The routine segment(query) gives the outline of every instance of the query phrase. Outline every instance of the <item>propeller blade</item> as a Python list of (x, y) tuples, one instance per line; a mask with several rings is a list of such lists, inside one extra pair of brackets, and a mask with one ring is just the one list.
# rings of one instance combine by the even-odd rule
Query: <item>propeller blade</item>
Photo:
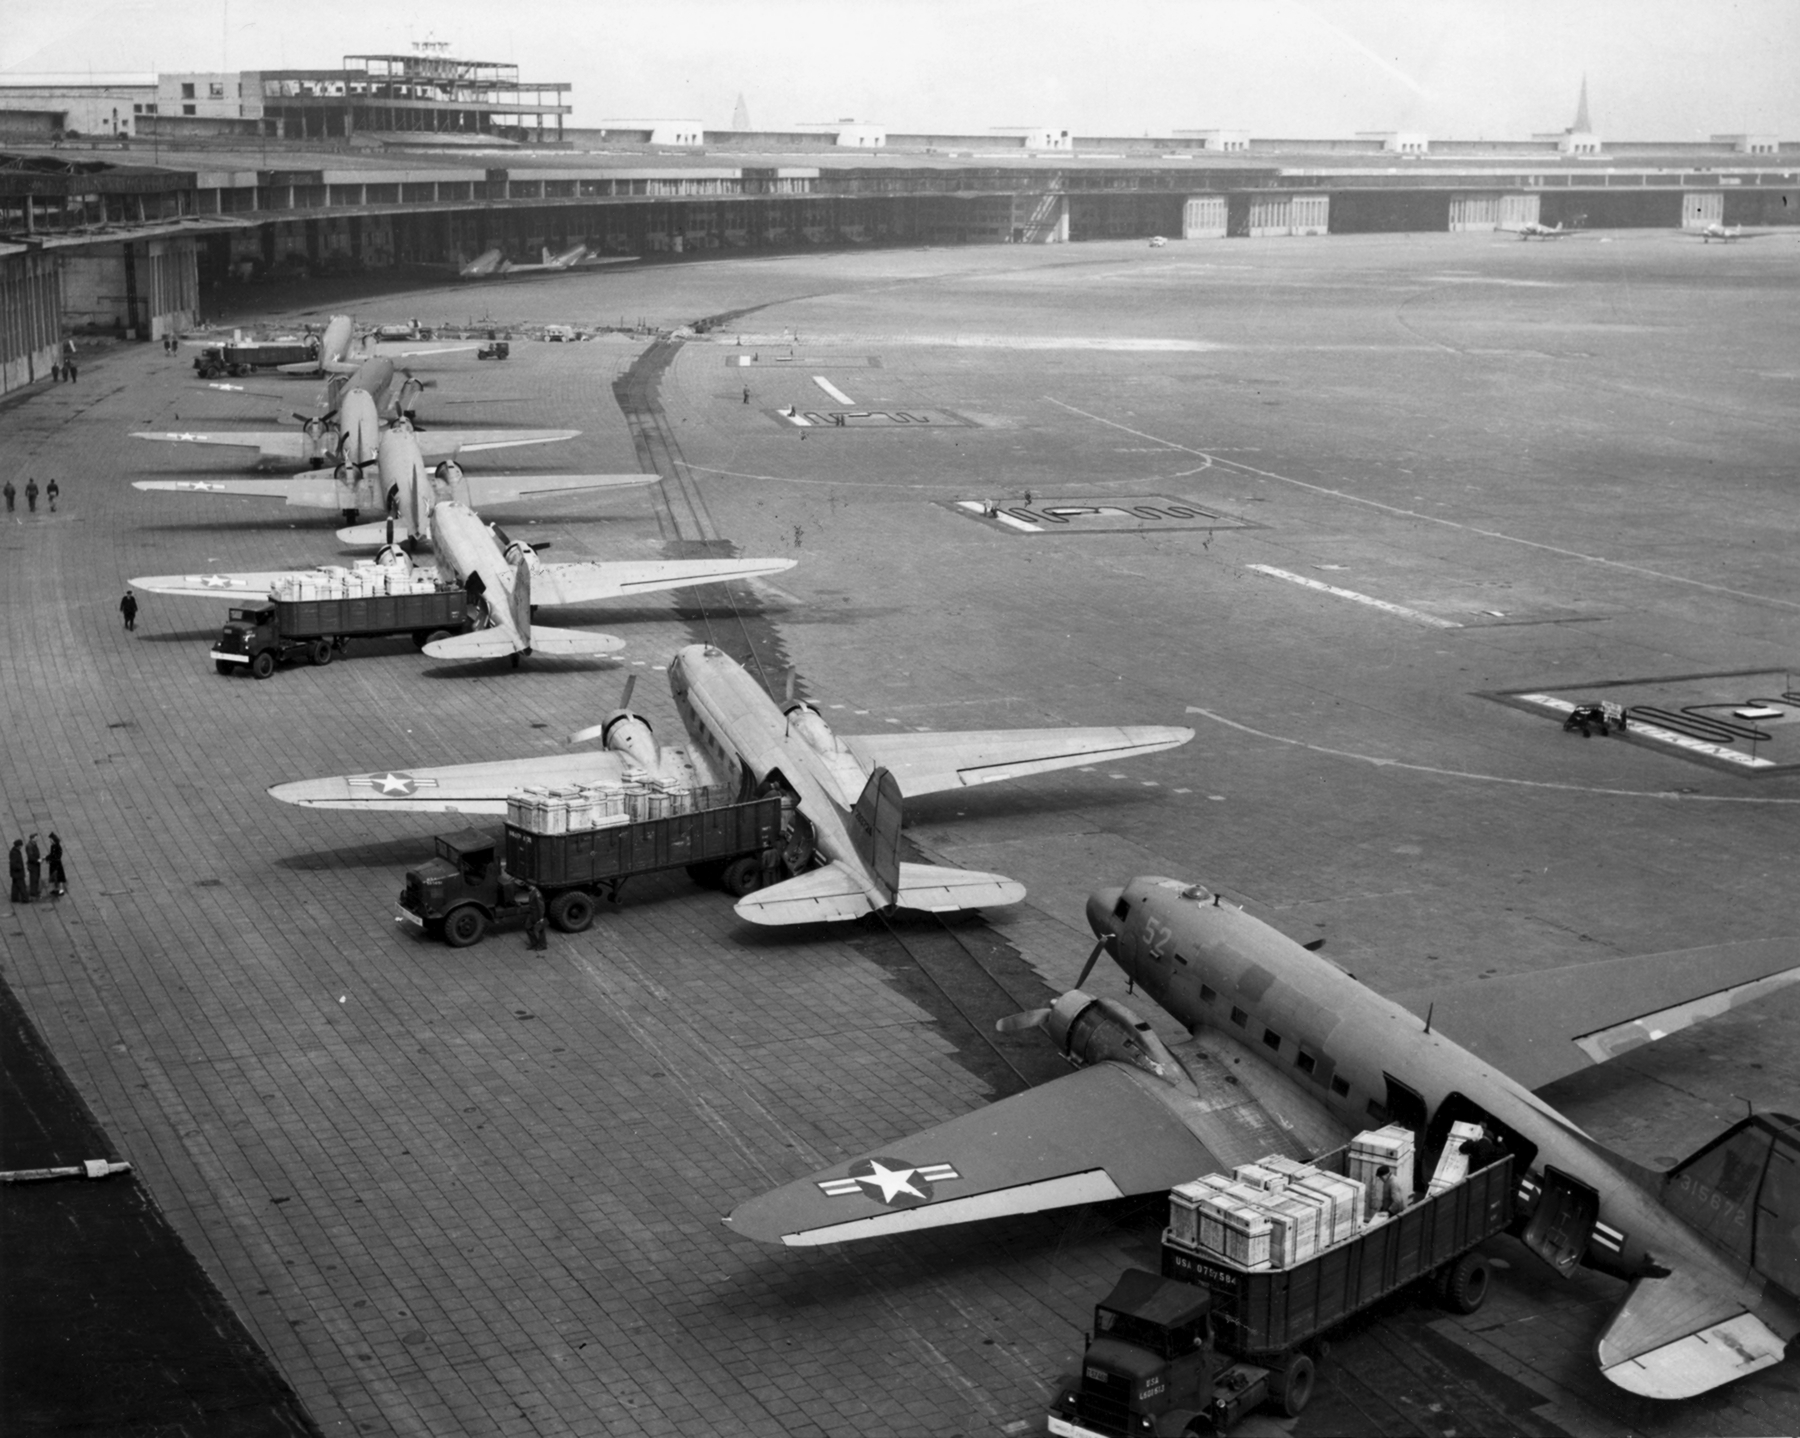
[(601, 737), (606, 728), (606, 723), (602, 723), (589, 726), (567, 736), (567, 742), (572, 744), (584, 742)]
[(618, 708), (624, 710), (629, 708), (630, 700), (634, 690), (637, 676), (633, 674), (628, 674), (624, 686), (619, 703)]
[(786, 675), (785, 698), (786, 703), (790, 705), (794, 702), (797, 682), (797, 671), (790, 668)]
[(1037, 1008), (1005, 1016), (996, 1021), (995, 1030), (1000, 1033), (1017, 1033), (1040, 1027), (1052, 1012), (1050, 1008)]
[(1107, 939), (1103, 938), (1098, 941), (1089, 955), (1073, 987), (1079, 989), (1084, 987), (1088, 978), (1098, 959), (1106, 947)]

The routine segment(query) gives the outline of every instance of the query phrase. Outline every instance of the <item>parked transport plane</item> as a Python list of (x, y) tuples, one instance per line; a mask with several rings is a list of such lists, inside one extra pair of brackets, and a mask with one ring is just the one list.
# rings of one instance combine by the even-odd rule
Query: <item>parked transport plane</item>
[[(1484, 1122), (1512, 1154), (1520, 1180), (1518, 1233), (1524, 1244), (1565, 1278), (1585, 1264), (1630, 1284), (1595, 1343), (1599, 1367), (1614, 1384), (1655, 1399), (1688, 1397), (1779, 1362), (1800, 1324), (1800, 1122), (1774, 1114), (1749, 1117), (1664, 1175), (1609, 1152), (1535, 1094), (1545, 1085), (1800, 980), (1791, 945), (1762, 941), (1635, 957), (1383, 997), (1340, 968), (1195, 884), (1146, 876), (1090, 896), (1086, 914), (1099, 942), (1073, 989), (1049, 1007), (1001, 1021), (1003, 1030), (1041, 1025), (1080, 1070), (744, 1203), (726, 1221), (738, 1232), (763, 1241), (812, 1246), (1157, 1191), (1276, 1152), (1305, 1160), (1390, 1121), (1414, 1129), (1424, 1161), (1444, 1147), (1452, 1121)], [(1079, 989), (1102, 951), (1192, 1035), (1172, 1050), (1126, 1006)]]
[[(785, 880), (741, 894), (735, 911), (759, 925), (848, 919), (901, 907), (948, 911), (1017, 902), (1025, 888), (1000, 875), (898, 861), (901, 798), (1158, 752), (1185, 744), (1193, 729), (1161, 726), (1076, 728), (950, 733), (922, 732), (837, 736), (809, 702), (776, 703), (751, 674), (714, 646), (692, 645), (679, 651), (669, 666), (670, 687), (692, 743), (683, 757), (706, 783), (734, 787), (745, 796), (778, 791), (786, 801)], [(310, 807), (349, 809), (397, 808), (466, 813), (504, 813), (506, 793), (525, 785), (618, 784), (628, 763), (657, 771), (667, 750), (631, 760), (610, 749), (614, 740), (653, 745), (641, 718), (621, 713), (572, 739), (602, 738), (610, 752), (439, 768), (408, 768), (409, 783), (384, 793), (363, 774), (279, 785), (269, 792), (279, 800)]]

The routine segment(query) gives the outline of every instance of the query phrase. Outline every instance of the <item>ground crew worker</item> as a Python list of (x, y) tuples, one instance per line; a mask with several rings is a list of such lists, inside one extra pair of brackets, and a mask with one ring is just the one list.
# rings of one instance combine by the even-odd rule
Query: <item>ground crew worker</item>
[(48, 874), (51, 896), (55, 898), (65, 895), (67, 891), (67, 882), (63, 856), (63, 849), (59, 835), (54, 831), (50, 831), (50, 846), (47, 856)]
[(128, 589), (119, 603), (119, 609), (123, 617), (123, 628), (127, 631), (135, 631), (135, 620), (138, 610), (138, 604), (133, 593)]
[(750, 391), (748, 386), (743, 387), (743, 397), (742, 402), (747, 406), (750, 402)]
[(9, 851), (9, 875), (11, 883), (11, 903), (20, 904), (29, 902), (26, 890), (25, 864), (23, 852), (23, 840), (16, 839)]
[(25, 861), (28, 873), (28, 899), (34, 901), (41, 896), (42, 859), (37, 832), (32, 830), (26, 841), (24, 852)]
[(1384, 1165), (1377, 1168), (1373, 1207), (1376, 1212), (1394, 1216), (1403, 1212), (1407, 1206), (1407, 1196), (1390, 1168)]
[(545, 904), (540, 890), (535, 885), (527, 883), (524, 887), (526, 904), (526, 930), (529, 948), (535, 950), (547, 949)]
[(50, 512), (56, 512), (60, 488), (57, 480), (53, 477), (48, 483), (45, 492)]
[(1490, 1129), (1484, 1123), (1479, 1137), (1463, 1141), (1460, 1149), (1467, 1157), (1468, 1172), (1472, 1173), (1489, 1166), (1504, 1156), (1505, 1150), (1493, 1135)]
[(0, 489), (0, 494), (4, 495), (7, 512), (14, 512), (17, 492), (9, 477)]
[(35, 513), (39, 489), (35, 477), (29, 477), (24, 491), (30, 513)]

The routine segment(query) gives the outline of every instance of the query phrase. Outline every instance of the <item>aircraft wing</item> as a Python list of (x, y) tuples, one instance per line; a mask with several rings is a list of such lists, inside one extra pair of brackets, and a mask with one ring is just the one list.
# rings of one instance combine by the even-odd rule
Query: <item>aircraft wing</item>
[(505, 475), (465, 474), (462, 483), (466, 486), (469, 506), (479, 511), (491, 505), (545, 494), (579, 492), (603, 489), (645, 486), (661, 482), (657, 474), (628, 473), (624, 474)]
[(1431, 1013), (1433, 1027), (1532, 1090), (1800, 981), (1800, 946), (1789, 940), (1757, 940), (1630, 957), (1388, 995), (1417, 1014)]
[(1629, 1391), (1655, 1399), (1688, 1398), (1782, 1361), (1787, 1343), (1748, 1309), (1742, 1295), (1718, 1290), (1679, 1269), (1665, 1278), (1638, 1278), (1597, 1340), (1596, 1353), (1603, 1376)]
[(393, 359), (404, 359), (451, 353), (477, 351), (480, 347), (480, 342), (461, 344), (417, 344), (407, 341), (379, 341), (375, 342), (374, 351), (378, 356)]
[(1145, 1072), (1114, 1062), (1103, 1061), (795, 1182), (738, 1206), (725, 1221), (735, 1232), (762, 1242), (813, 1246), (1157, 1192), (1224, 1166), (1208, 1142), (1209, 1132), (1230, 1119)]
[(462, 430), (435, 428), (416, 431), (416, 441), (422, 457), (427, 464), (466, 453), (511, 447), (559, 442), (576, 437), (581, 431), (569, 430), (511, 430), (489, 429)]
[(907, 797), (1083, 765), (1107, 763), (1178, 747), (1195, 736), (1191, 727), (1137, 726), (944, 733), (890, 733), (843, 736), (843, 742), (866, 767), (887, 767)]
[(131, 487), (144, 491), (231, 495), (283, 500), (291, 506), (335, 510), (340, 508), (337, 483), (328, 473), (313, 472), (285, 479), (244, 479), (157, 481), (134, 481)]
[(239, 600), (250, 598), (266, 602), (272, 590), (281, 580), (300, 577), (305, 571), (284, 570), (264, 572), (153, 576), (134, 578), (127, 581), (132, 588), (141, 592), (165, 596)]
[(794, 567), (795, 560), (758, 558), (559, 563), (540, 563), (531, 574), (531, 595), (534, 605), (570, 605), (778, 572)]
[(133, 432), (132, 437), (155, 441), (199, 444), (258, 450), (263, 457), (284, 459), (300, 462), (309, 457), (309, 440), (303, 429), (296, 429), (279, 431), (231, 431)]
[(301, 807), (342, 810), (505, 814), (505, 795), (524, 786), (617, 785), (623, 781), (624, 760), (615, 752), (600, 750), (450, 766), (412, 768), (298, 781), (272, 786), (268, 791), (272, 798)]

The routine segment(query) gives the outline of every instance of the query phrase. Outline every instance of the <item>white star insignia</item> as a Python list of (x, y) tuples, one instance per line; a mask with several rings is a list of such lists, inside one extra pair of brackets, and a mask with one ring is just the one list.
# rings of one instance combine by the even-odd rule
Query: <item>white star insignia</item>
[(862, 1195), (891, 1207), (906, 1208), (930, 1203), (934, 1197), (933, 1184), (961, 1177), (957, 1170), (948, 1163), (917, 1165), (888, 1158), (874, 1157), (852, 1164), (845, 1178), (819, 1181), (817, 1185), (826, 1196), (835, 1198)]

